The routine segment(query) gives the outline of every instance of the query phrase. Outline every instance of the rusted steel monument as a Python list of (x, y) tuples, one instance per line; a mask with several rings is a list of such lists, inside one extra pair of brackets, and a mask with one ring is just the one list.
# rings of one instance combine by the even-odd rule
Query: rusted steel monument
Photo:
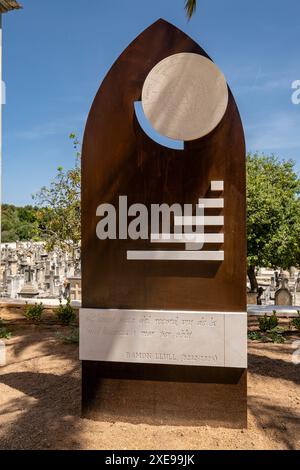
[[(85, 129), (82, 160), (82, 308), (80, 314), (80, 358), (82, 362), (82, 393), (83, 415), (94, 418), (121, 417), (137, 422), (212, 423), (234, 426), (244, 426), (246, 422), (247, 323), (246, 306), (246, 263), (245, 148), (243, 128), (235, 101), (222, 73), (201, 47), (177, 28), (163, 20), (159, 20), (145, 31), (122, 53), (105, 78), (94, 100)], [(141, 105), (145, 118), (152, 127), (153, 134), (146, 133), (136, 112), (137, 105)], [(159, 144), (154, 137), (157, 133), (179, 143), (179, 148)]]

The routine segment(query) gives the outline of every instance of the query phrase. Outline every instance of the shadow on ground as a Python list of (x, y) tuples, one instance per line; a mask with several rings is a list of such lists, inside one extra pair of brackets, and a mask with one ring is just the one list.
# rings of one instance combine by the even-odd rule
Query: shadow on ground
[(80, 449), (80, 440), (77, 435), (76, 426), (80, 412), (80, 384), (79, 377), (72, 376), (73, 371), (61, 376), (49, 374), (27, 372), (6, 374), (1, 376), (2, 383), (21, 392), (26, 396), (10, 399), (1, 409), (2, 418), (18, 412), (18, 419), (12, 423), (6, 425), (4, 435), (1, 436), (1, 449), (18, 449), (65, 448)]
[[(85, 433), (91, 434), (99, 449), (106, 445), (110, 436), (107, 423), (97, 423), (80, 419), (80, 368), (77, 345), (64, 345), (55, 336), (56, 328), (23, 328), (19, 335), (8, 342), (9, 354), (9, 364), (1, 370), (0, 381), (1, 392), (0, 431), (0, 449), (77, 449), (88, 448), (90, 442)], [(293, 364), (288, 354), (292, 352), (284, 344), (281, 356), (279, 344), (274, 350), (272, 345), (251, 345), (249, 359), (249, 383), (251, 391), (249, 398), (249, 410), (255, 420), (255, 431), (251, 428), (242, 435), (243, 441), (235, 441), (235, 436), (241, 436), (240, 431), (215, 430), (203, 427), (205, 434), (210, 435), (210, 442), (219, 441), (215, 448), (234, 448), (233, 444), (240, 443), (245, 448), (248, 442), (255, 441), (255, 435), (259, 435), (260, 441), (273, 442), (282, 449), (299, 449), (299, 427), (300, 421), (299, 402), (288, 403), (289, 390), (293, 389), (293, 400), (297, 400), (297, 391), (299, 398), (300, 367)], [(188, 448), (188, 440), (192, 433), (199, 433), (199, 439), (204, 439), (202, 430), (196, 427), (185, 430), (181, 428), (183, 444), (182, 448)], [(145, 439), (152, 435), (165, 434), (171, 431), (167, 427), (149, 426)], [(130, 433), (139, 432), (140, 428), (128, 427), (127, 423), (123, 423), (124, 431), (130, 439)], [(264, 389), (265, 384), (274, 389), (275, 395), (270, 399)], [(111, 447), (120, 448), (120, 441), (113, 441)], [(275, 389), (279, 380), (281, 385), (280, 391)], [(199, 448), (203, 448), (203, 442), (199, 440)]]
[(260, 354), (256, 354), (250, 353), (248, 357), (249, 361), (249, 371), (252, 373), (258, 374), (262, 376), (276, 378), (285, 380), (293, 382), (298, 385), (300, 385), (300, 365), (296, 365), (292, 362), (292, 358), (291, 356), (285, 360), (277, 358), (271, 358)]
[(80, 449), (80, 440), (77, 434), (77, 425), (80, 414), (80, 364), (78, 358), (78, 349), (77, 345), (64, 344), (56, 338), (56, 330), (67, 332), (67, 328), (62, 330), (58, 326), (46, 327), (31, 326), (23, 329), (20, 335), (20, 329), (14, 331), (14, 336), (8, 343), (8, 365), (1, 370), (0, 381), (1, 387), (5, 386), (1, 407), (0, 449), (62, 449), (67, 448)]

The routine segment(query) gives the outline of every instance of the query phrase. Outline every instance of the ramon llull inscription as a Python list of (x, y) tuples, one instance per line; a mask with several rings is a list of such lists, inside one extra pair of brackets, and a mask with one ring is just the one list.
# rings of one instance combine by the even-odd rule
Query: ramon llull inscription
[(247, 351), (243, 336), (236, 335), (236, 329), (241, 331), (246, 327), (245, 322), (246, 318), (233, 313), (216, 313), (149, 311), (131, 311), (123, 310), (99, 311), (91, 309), (82, 312), (81, 323), (81, 340), (80, 351), (81, 357), (87, 357), (91, 360), (117, 362), (121, 361), (125, 362), (163, 364), (190, 365), (222, 367), (228, 366), (235, 367), (245, 367)]

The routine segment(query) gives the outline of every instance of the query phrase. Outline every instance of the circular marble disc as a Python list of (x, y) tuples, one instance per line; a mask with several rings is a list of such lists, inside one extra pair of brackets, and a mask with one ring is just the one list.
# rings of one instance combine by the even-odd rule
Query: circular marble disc
[(157, 132), (174, 140), (190, 141), (200, 138), (208, 134), (218, 125), (225, 113), (228, 103), (228, 88), (224, 75), (212, 61), (200, 55), (192, 53), (180, 53), (168, 57), (157, 64), (150, 72), (145, 81), (142, 93), (142, 104), (145, 115)]

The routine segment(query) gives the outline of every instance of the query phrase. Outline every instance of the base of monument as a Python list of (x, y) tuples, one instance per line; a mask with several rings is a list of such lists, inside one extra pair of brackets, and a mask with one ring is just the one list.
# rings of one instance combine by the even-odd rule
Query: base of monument
[(198, 426), (205, 425), (235, 428), (247, 428), (247, 370), (234, 368), (188, 367), (178, 366), (119, 363), (110, 363), (90, 361), (82, 361), (82, 411), (83, 417), (101, 421), (123, 421), (137, 424)]

